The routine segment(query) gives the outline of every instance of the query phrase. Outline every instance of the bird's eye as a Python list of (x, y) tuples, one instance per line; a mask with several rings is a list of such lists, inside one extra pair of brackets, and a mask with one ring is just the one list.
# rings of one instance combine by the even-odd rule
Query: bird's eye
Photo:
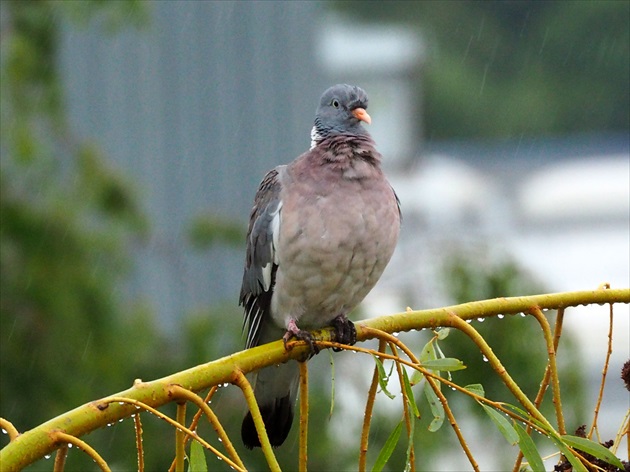
[(331, 105), (335, 108), (339, 108), (340, 104), (338, 100), (337, 99), (333, 99), (331, 103)]

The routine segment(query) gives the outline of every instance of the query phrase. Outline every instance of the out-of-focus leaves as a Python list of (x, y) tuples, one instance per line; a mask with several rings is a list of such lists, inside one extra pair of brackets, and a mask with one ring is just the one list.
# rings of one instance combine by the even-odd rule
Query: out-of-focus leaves
[(193, 246), (199, 249), (205, 249), (217, 243), (231, 245), (237, 247), (242, 246), (245, 238), (246, 230), (243, 225), (230, 219), (224, 218), (217, 215), (200, 215), (193, 219), (189, 227), (189, 240)]
[(420, 2), (366, 2), (338, 1), (333, 5), (348, 15), (378, 22), (388, 21), (402, 23), (419, 32), (428, 44), (422, 84), (416, 88), (421, 93), (426, 126), (425, 134), (433, 139), (459, 137), (507, 137), (574, 132), (628, 131), (630, 124), (630, 91), (627, 85), (630, 78), (630, 44), (628, 37), (629, 2), (619, 1), (545, 2), (507, 2), (499, 0), (451, 1), (428, 0)]

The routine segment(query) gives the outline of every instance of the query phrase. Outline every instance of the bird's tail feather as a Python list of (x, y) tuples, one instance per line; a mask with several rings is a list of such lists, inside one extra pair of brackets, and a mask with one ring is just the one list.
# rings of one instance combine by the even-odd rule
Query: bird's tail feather
[[(299, 374), (299, 368), (296, 361), (290, 361), (286, 363), (268, 367), (263, 369), (256, 374), (254, 390), (266, 430), (272, 446), (278, 447), (285, 441), (290, 431), (294, 415), (293, 411), (298, 388)], [(250, 412), (249, 411), (242, 422), (241, 434), (244, 445), (248, 448), (260, 447), (260, 441)]]

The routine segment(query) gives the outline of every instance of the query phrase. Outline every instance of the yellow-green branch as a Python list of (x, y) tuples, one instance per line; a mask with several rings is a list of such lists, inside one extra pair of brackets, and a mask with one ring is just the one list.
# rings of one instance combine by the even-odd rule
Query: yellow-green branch
[[(78, 438), (107, 424), (113, 423), (138, 412), (134, 404), (109, 400), (113, 397), (135, 400), (154, 408), (159, 407), (174, 400), (172, 386), (177, 385), (194, 392), (225, 383), (241, 383), (242, 375), (266, 366), (284, 362), (290, 359), (303, 359), (309, 348), (300, 342), (287, 352), (282, 341), (269, 344), (244, 351), (149, 382), (136, 380), (131, 388), (107, 398), (87, 403), (19, 435), (0, 451), (0, 462), (5, 472), (17, 471), (52, 452), (59, 446), (58, 437), (51, 433), (60, 432)], [(367, 328), (373, 328), (390, 333), (454, 325), (453, 314), (465, 320), (504, 314), (528, 313), (534, 308), (555, 309), (589, 304), (630, 303), (630, 289), (602, 289), (597, 290), (494, 299), (429, 310), (409, 311), (362, 321), (356, 324), (358, 341), (363, 341), (373, 336)], [(319, 339), (331, 341), (331, 329), (325, 329), (313, 334)]]

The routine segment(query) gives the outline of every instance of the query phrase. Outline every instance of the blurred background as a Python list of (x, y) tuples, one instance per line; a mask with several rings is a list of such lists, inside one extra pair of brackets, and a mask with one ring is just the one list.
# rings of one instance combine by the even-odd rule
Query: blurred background
[[(237, 304), (244, 254), (244, 234), (255, 190), (266, 170), (291, 160), (308, 148), (315, 109), (323, 89), (343, 81), (362, 86), (370, 95), (371, 132), (384, 156), (384, 166), (401, 200), (404, 222), (399, 247), (384, 277), (353, 318), (440, 306), (483, 298), (596, 288), (606, 281), (616, 288), (630, 286), (630, 19), (627, 1), (207, 2), (4, 1), (0, 2), (1, 44), (0, 413), (22, 432), (87, 401), (128, 388), (135, 378), (150, 380), (242, 349), (242, 314)], [(362, 411), (373, 364), (344, 353), (335, 356), (335, 412), (312, 415), (309, 463), (312, 470), (351, 470), (356, 467)], [(560, 355), (568, 430), (590, 421), (606, 350), (609, 307), (588, 307), (568, 311)], [(537, 323), (517, 316), (475, 323), (527, 394), (537, 390), (547, 356)], [(455, 413), (483, 470), (510, 467), (516, 454), (473, 403), (450, 394)], [(600, 421), (602, 440), (612, 439), (629, 404), (618, 374), (629, 353), (628, 306), (616, 306), (613, 358)], [(417, 438), (419, 470), (457, 470), (469, 468), (450, 428), (428, 433), (430, 411), (422, 404), (425, 415)], [(453, 332), (441, 345), (447, 356), (463, 358), (469, 367), (453, 377), (460, 385), (482, 381), (491, 398), (511, 400), (469, 341)], [(131, 421), (86, 437), (118, 471), (137, 468)], [(165, 470), (173, 459), (172, 430), (151, 417), (145, 419), (146, 470)], [(379, 398), (372, 431), (370, 464), (400, 417), (399, 402)], [(329, 412), (331, 401), (331, 358), (324, 354), (313, 360), (312, 411)], [(244, 407), (235, 388), (222, 389), (215, 407), (236, 441)], [(277, 453), (286, 469), (296, 466), (296, 431)], [(67, 470), (96, 469), (82, 454), (70, 453)], [(387, 470), (403, 470), (406, 446), (402, 439)], [(419, 350), (432, 333), (406, 334), (404, 341)], [(250, 468), (264, 467), (260, 452), (243, 455)], [(28, 470), (51, 470), (52, 462), (43, 460)]]

